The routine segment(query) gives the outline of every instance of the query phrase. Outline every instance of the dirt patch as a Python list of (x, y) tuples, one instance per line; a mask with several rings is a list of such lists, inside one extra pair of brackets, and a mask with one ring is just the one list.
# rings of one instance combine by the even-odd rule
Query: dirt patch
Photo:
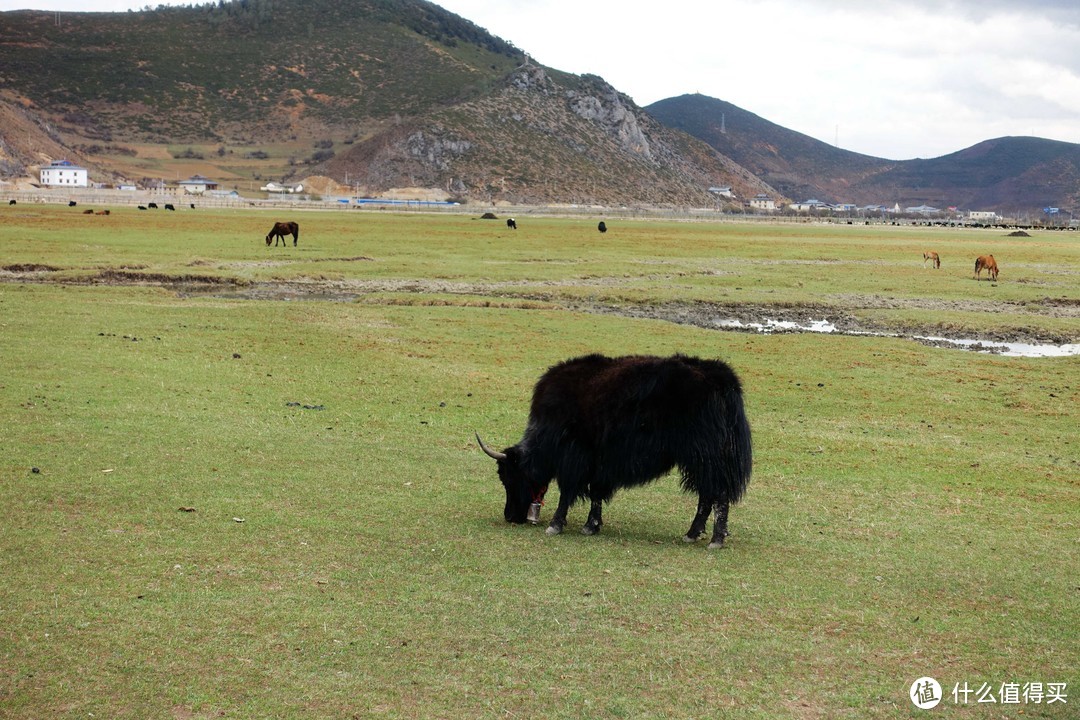
[(104, 269), (95, 275), (85, 279), (84, 282), (118, 285), (144, 284), (170, 286), (177, 285), (232, 286), (242, 286), (248, 284), (246, 281), (235, 278), (189, 274), (173, 275), (162, 273), (150, 273), (119, 269)]
[(14, 264), (6, 265), (1, 268), (4, 271), (14, 273), (58, 272), (63, 268), (41, 264), (25, 263), (27, 264)]

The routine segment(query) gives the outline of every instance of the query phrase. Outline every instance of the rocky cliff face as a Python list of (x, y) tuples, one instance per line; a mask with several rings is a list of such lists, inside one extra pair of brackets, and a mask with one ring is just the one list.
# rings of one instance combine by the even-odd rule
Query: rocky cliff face
[(627, 151), (646, 159), (652, 160), (649, 140), (639, 123), (632, 102), (609, 85), (604, 83), (591, 94), (574, 91), (567, 91), (570, 109), (578, 116), (596, 124), (605, 132), (614, 138)]
[(454, 106), (379, 134), (325, 165), (319, 172), (360, 179), (368, 193), (385, 192), (393, 187), (437, 186), (463, 199), (484, 202), (600, 204), (665, 204), (715, 206), (718, 200), (707, 192), (715, 184), (732, 185), (748, 195), (770, 191), (747, 172), (698, 141), (663, 127), (599, 77), (559, 76), (528, 62), (506, 76), (501, 88), (480, 99)]

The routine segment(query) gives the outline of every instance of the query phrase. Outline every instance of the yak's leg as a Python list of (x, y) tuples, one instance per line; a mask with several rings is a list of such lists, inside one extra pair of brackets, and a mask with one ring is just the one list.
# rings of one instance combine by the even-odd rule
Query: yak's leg
[(703, 496), (699, 496), (699, 502), (697, 511), (690, 528), (682, 540), (688, 543), (692, 543), (699, 539), (705, 530), (708, 517), (714, 506), (713, 502)]
[(545, 532), (549, 535), (555, 535), (559, 534), (563, 531), (566, 521), (568, 512), (571, 502), (571, 495), (568, 493), (563, 493), (560, 488), (560, 497), (558, 505), (550, 523)]
[(587, 521), (581, 530), (582, 534), (591, 536), (599, 533), (602, 524), (602, 505), (601, 501), (593, 499), (590, 511)]
[(709, 545), (709, 549), (717, 549), (723, 547), (725, 538), (730, 534), (727, 528), (728, 515), (729, 511), (729, 502), (726, 500), (716, 502), (716, 517), (714, 525), (713, 537)]

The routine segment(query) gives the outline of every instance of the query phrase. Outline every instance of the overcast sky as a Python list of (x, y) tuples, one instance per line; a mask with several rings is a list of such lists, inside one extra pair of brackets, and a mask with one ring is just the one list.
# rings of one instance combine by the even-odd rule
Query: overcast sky
[[(598, 74), (641, 106), (686, 93), (699, 93), (733, 103), (768, 120), (845, 149), (891, 159), (938, 157), (995, 137), (1031, 135), (1080, 144), (1080, 0), (670, 0), (649, 4), (602, 0), (444, 0), (438, 3), (530, 53), (538, 63), (571, 72)], [(183, 2), (115, 0), (0, 0), (0, 10), (31, 8), (51, 10), (116, 11)]]

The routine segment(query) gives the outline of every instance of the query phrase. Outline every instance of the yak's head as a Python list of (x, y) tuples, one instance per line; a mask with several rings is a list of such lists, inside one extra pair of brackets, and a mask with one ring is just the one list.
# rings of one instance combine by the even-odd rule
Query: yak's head
[(537, 522), (538, 514), (530, 517), (530, 505), (541, 503), (547, 488), (547, 483), (539, 483), (530, 478), (524, 467), (524, 453), (519, 446), (512, 446), (500, 452), (489, 448), (477, 434), (476, 438), (482, 450), (490, 457), (497, 461), (498, 474), (506, 493), (506, 501), (504, 509), (504, 516), (507, 522), (522, 524), (528, 521)]
[(270, 246), (271, 244), (272, 233), (266, 236), (265, 241), (267, 246)]

